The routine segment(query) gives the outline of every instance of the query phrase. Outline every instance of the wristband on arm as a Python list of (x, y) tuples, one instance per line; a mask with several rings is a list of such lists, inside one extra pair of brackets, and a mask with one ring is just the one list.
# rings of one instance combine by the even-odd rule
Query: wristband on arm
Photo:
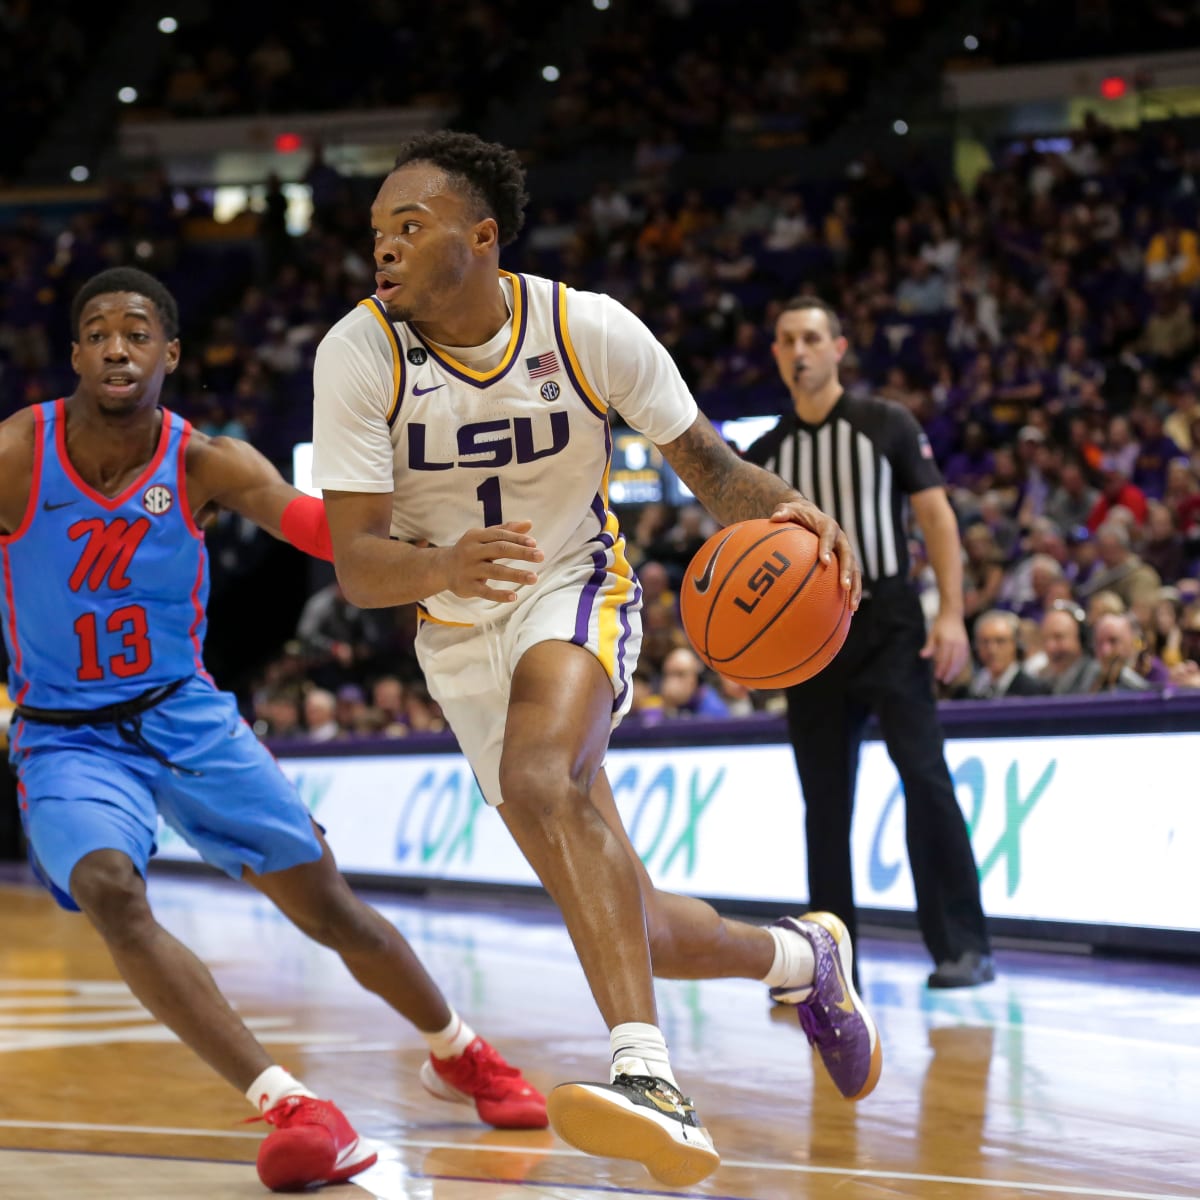
[(310, 556), (333, 562), (332, 540), (322, 499), (306, 495), (295, 497), (285, 508), (280, 519), (280, 527), (284, 538), (292, 545)]

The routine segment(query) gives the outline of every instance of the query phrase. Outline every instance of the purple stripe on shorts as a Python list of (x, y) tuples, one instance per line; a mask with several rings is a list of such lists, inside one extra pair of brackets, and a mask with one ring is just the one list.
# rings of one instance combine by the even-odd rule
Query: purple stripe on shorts
[[(606, 546), (603, 540), (605, 535), (603, 533), (592, 541), (600, 541), (604, 549), (594, 552), (592, 556), (595, 570), (582, 591), (577, 610), (575, 634), (572, 640), (574, 644), (583, 645), (587, 643), (592, 608), (598, 593), (606, 580), (607, 572), (606, 553), (611, 541)], [(595, 495), (590, 508), (599, 516), (602, 531), (605, 522), (604, 507), (599, 495)]]
[(617, 657), (617, 673), (622, 685), (620, 693), (616, 697), (614, 703), (614, 712), (620, 709), (630, 686), (630, 679), (625, 667), (625, 655), (627, 643), (631, 635), (631, 627), (629, 619), (630, 612), (635, 610), (641, 601), (642, 590), (635, 574), (633, 578), (634, 586), (631, 599), (620, 606), (620, 619), (623, 632), (618, 644)]
[(596, 568), (581, 594), (577, 612), (575, 632), (573, 643), (583, 646), (587, 643), (592, 609), (597, 595), (606, 580), (606, 555), (604, 551), (596, 551), (592, 557)]

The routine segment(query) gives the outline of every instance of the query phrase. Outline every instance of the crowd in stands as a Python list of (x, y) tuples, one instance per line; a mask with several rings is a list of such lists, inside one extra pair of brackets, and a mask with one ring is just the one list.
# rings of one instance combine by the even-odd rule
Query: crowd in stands
[(107, 18), (99, 10), (85, 6), (54, 6), (48, 9), (31, 0), (8, 0), (0, 5), (0, 110), (6, 114), (4, 138), (0, 142), (0, 186), (15, 183), (20, 167), (66, 103), (88, 63), (95, 42), (104, 32)]
[(865, 0), (852, 6), (843, 0), (809, 0), (799, 21), (790, 5), (762, 4), (752, 24), (740, 0), (687, 0), (660, 4), (615, 3), (608, 13), (600, 36), (581, 48), (565, 67), (544, 112), (543, 122), (529, 149), (537, 160), (557, 159), (596, 149), (632, 151), (638, 173), (665, 175), (681, 154), (742, 146), (802, 145), (821, 141), (867, 96), (870, 82), (909, 53), (937, 16), (952, 7), (938, 0)]
[(1068, 60), (1102, 55), (1173, 51), (1200, 43), (1200, 10), (1193, 0), (1155, 0), (1143, 5), (1132, 5), (1121, 0), (1065, 0), (1047, 5), (1038, 0), (989, 0), (983, 5), (978, 54), (1001, 65), (1037, 61)]
[[(656, 164), (580, 198), (542, 196), (507, 263), (612, 294), (642, 316), (672, 353), (705, 411), (715, 419), (781, 411), (785, 399), (768, 348), (777, 305), (798, 290), (816, 290), (839, 307), (851, 348), (842, 368), (847, 388), (876, 391), (909, 408), (926, 429), (959, 514), (965, 547), (967, 616), (976, 651), (971, 670), (945, 694), (977, 696), (1200, 684), (1200, 236), (1200, 151), (1175, 127), (1115, 130), (1092, 118), (1064, 153), (1020, 152), (1001, 157), (975, 181), (959, 182), (914, 159), (901, 171), (868, 157), (834, 180), (780, 179), (773, 187), (676, 190)], [(170, 402), (207, 432), (249, 437), (286, 468), (291, 445), (309, 436), (312, 352), (325, 330), (372, 287), (369, 247), (361, 226), (375, 181), (343, 179), (317, 156), (310, 167), (317, 210), (309, 233), (289, 235), (278, 180), (270, 182), (265, 210), (238, 223), (239, 238), (216, 224), (201, 192), (174, 190), (162, 173), (113, 187), (107, 199), (58, 228), (36, 213), (0, 230), (0, 413), (70, 391), (68, 307), (77, 285), (101, 267), (130, 261), (159, 274), (180, 298), (185, 352)], [(283, 655), (264, 672), (250, 702), (263, 731), (425, 732), (441, 721), (415, 670), (412, 613), (354, 613), (335, 590), (315, 596)], [(779, 697), (746, 693), (698, 671), (679, 627), (673, 596), (683, 568), (710, 528), (702, 510), (647, 507), (622, 514), (648, 597), (638, 708), (645, 720), (770, 708)], [(934, 601), (928, 569), (916, 546), (914, 582)], [(1097, 669), (1067, 659), (1076, 640)]]
[[(242, 6), (232, 21), (226, 5), (194, 6), (158, 45), (159, 65), (123, 118), (202, 118), (425, 105), (444, 110), (466, 125), (536, 97), (541, 118), (524, 148), (532, 161), (563, 160), (594, 149), (627, 151), (638, 174), (665, 176), (681, 154), (738, 147), (816, 144), (826, 140), (892, 69), (919, 53), (934, 55), (927, 34), (966, 16), (946, 0), (806, 0), (802, 20), (781, 0), (757, 0), (753, 22), (739, 0), (600, 0), (603, 15), (582, 38), (579, 17), (551, 0), (446, 0), (431, 6), (402, 5), (396, 0), (355, 0), (334, 10), (310, 0), (293, 0), (285, 23), (252, 6)], [(1193, 0), (1157, 0), (1140, 7), (1109, 0), (1069, 0), (1046, 6), (1034, 0), (981, 0), (962, 29), (971, 46), (969, 66), (1179, 49), (1200, 39), (1200, 12)], [(11, 120), (0, 154), (0, 182), (16, 182), (24, 162), (92, 70), (104, 71), (104, 20), (83, 7), (44, 15), (28, 0), (0, 4), (0, 92)], [(560, 58), (564, 42), (570, 46), (545, 94), (540, 53)], [(945, 64), (930, 56), (930, 79)]]
[(402, 5), (396, 0), (356, 0), (334, 8), (308, 0), (294, 0), (283, 23), (263, 8), (242, 7), (235, 22), (216, 4), (205, 17), (183, 21), (156, 80), (140, 99), (135, 115), (184, 118), (430, 105), (461, 113), (474, 111), (485, 98), (508, 93), (533, 41), (559, 8), (547, 0), (441, 0), (435, 5)]

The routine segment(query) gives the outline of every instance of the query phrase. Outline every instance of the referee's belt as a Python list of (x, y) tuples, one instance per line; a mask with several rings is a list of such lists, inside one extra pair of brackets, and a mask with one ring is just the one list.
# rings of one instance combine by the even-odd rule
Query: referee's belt
[(113, 725), (123, 740), (143, 751), (162, 765), (182, 774), (197, 776), (202, 773), (173, 763), (147, 740), (142, 732), (141, 717), (143, 713), (163, 702), (178, 691), (189, 679), (185, 677), (148, 689), (130, 700), (91, 709), (55, 709), (32, 706), (19, 703), (16, 707), (14, 717), (38, 723), (64, 727), (77, 727), (99, 725)]

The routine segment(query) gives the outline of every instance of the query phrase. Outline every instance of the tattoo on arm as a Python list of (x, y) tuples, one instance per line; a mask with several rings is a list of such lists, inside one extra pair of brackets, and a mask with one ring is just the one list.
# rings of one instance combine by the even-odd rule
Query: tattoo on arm
[(667, 461), (705, 507), (723, 524), (769, 516), (781, 502), (795, 498), (799, 494), (776, 475), (744, 460), (724, 441), (706, 417), (702, 413), (682, 436), (660, 447)]

